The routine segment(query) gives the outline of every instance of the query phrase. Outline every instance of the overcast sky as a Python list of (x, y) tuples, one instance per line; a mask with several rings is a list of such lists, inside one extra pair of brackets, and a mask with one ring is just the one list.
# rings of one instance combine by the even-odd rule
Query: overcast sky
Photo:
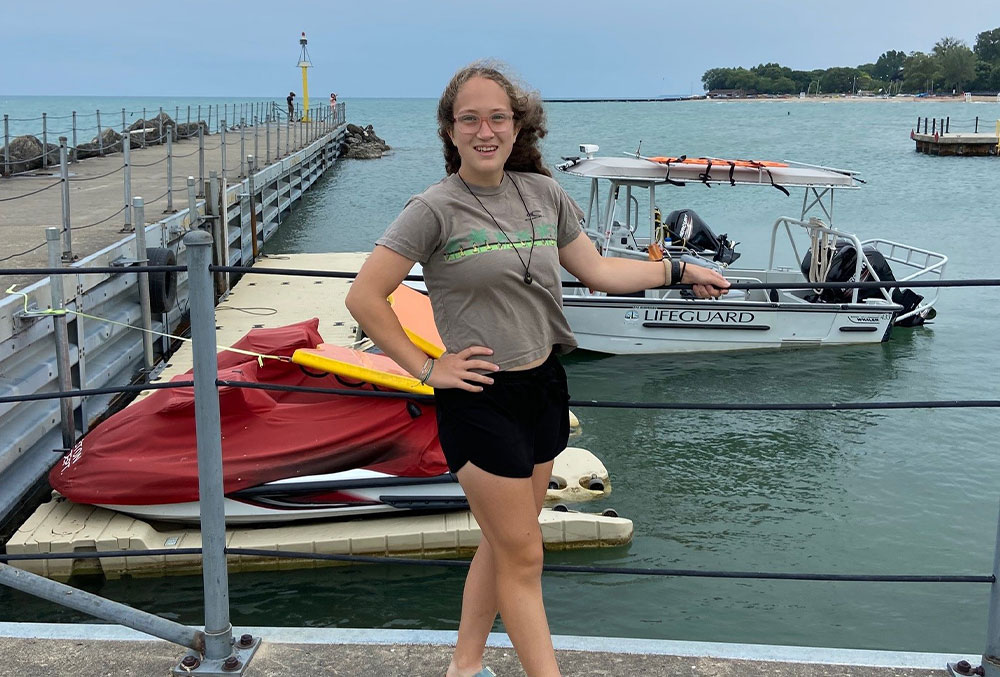
[(751, 66), (772, 61), (800, 70), (873, 63), (884, 50), (929, 51), (942, 36), (956, 37), (972, 47), (977, 33), (1000, 27), (1000, 1), (991, 0), (841, 0), (832, 3), (809, 0), (699, 0), (690, 3), (665, 0), (366, 0), (362, 2), (257, 0), (142, 3), (131, 1), (4, 0), (0, 5), (3, 51), (0, 57), (0, 94), (27, 95), (194, 96), (276, 96), (293, 89), (301, 95), (298, 37), (304, 29), (314, 68), (309, 71), (312, 96), (337, 91), (340, 97), (436, 97), (455, 69), (482, 56), (502, 59), (546, 97), (651, 95), (701, 93), (701, 75), (711, 67)]

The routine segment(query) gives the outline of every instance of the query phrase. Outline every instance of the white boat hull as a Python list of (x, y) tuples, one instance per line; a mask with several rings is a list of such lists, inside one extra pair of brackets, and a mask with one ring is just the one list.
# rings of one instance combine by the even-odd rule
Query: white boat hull
[(588, 295), (564, 296), (564, 311), (581, 349), (611, 354), (639, 354), (742, 350), (811, 345), (877, 343), (888, 339), (894, 315), (900, 307), (890, 304), (827, 304), (663, 299)]
[[(365, 469), (355, 469), (337, 473), (285, 479), (228, 495), (224, 500), (226, 524), (272, 524), (311, 520), (468, 509), (463, 489), (450, 473), (433, 478), (401, 478)], [(556, 457), (552, 473), (552, 483), (546, 497), (547, 501), (582, 501), (606, 496), (610, 491), (608, 473), (602, 462), (588, 450), (569, 446)], [(200, 521), (200, 507), (198, 501), (168, 504), (128, 505), (97, 504), (101, 507), (130, 515), (143, 520), (192, 524)]]

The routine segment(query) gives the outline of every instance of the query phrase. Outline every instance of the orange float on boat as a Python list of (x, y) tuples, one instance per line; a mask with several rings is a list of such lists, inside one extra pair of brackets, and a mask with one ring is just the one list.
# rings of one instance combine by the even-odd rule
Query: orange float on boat
[(789, 167), (786, 163), (770, 161), (746, 160), (735, 160), (720, 158), (710, 158), (706, 157), (690, 158), (686, 156), (672, 157), (657, 156), (655, 157), (648, 157), (644, 159), (662, 164), (695, 164), (699, 165), (718, 164), (723, 164), (730, 166), (755, 168), (766, 167)]

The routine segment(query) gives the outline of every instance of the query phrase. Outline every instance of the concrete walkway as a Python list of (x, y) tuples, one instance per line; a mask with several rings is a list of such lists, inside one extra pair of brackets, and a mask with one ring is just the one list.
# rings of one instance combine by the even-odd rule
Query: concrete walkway
[[(562, 674), (568, 677), (684, 676), (691, 677), (869, 677), (876, 674), (887, 677), (945, 677), (947, 663), (964, 658), (976, 667), (980, 657), (932, 654), (835, 649), (563, 636), (555, 638)], [(295, 628), (238, 628), (237, 633), (249, 632), (265, 639), (245, 673), (249, 677), (311, 677), (315, 675), (383, 677), (441, 677), (447, 668), (455, 632)], [(184, 654), (181, 648), (117, 626), (92, 625), (0, 624), (0, 674), (30, 677), (109, 675), (114, 677), (168, 675)], [(492, 635), (485, 662), (501, 677), (520, 677), (524, 674), (505, 634)]]
[[(59, 170), (57, 166), (5, 178), (0, 177), (0, 268), (46, 267), (45, 227), (62, 227), (62, 201)], [(91, 158), (69, 165), (72, 250), (80, 259), (128, 236), (122, 230), (125, 223), (123, 153)], [(195, 176), (197, 193), (203, 192), (197, 184), (199, 173), (198, 138), (175, 141), (172, 146), (172, 210), (167, 211), (167, 145), (130, 149), (131, 196), (144, 198), (146, 224), (155, 223), (165, 215), (188, 207), (187, 176)], [(321, 129), (328, 129), (323, 123), (297, 123), (280, 126), (280, 153), (277, 124), (270, 125), (270, 159), (272, 163), (303, 147)], [(241, 142), (240, 129), (226, 133), (226, 175), (231, 182), (242, 180), (240, 169)], [(243, 153), (254, 154), (256, 140), (258, 169), (266, 166), (267, 133), (264, 126), (244, 128)], [(222, 176), (222, 147), (220, 133), (204, 137), (205, 152), (204, 169), (206, 181), (211, 170)], [(0, 276), (0, 290), (16, 283), (23, 286), (42, 278), (36, 275)], [(9, 199), (46, 188), (50, 188), (26, 197)], [(288, 144), (290, 128), (292, 144)]]

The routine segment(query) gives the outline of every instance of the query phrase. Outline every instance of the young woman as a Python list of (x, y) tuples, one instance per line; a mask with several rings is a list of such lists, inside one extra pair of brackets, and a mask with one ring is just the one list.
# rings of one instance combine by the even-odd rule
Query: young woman
[[(677, 282), (680, 270), (673, 264), (601, 257), (580, 227), (582, 211), (550, 176), (537, 145), (547, 132), (540, 98), (517, 87), (494, 66), (476, 63), (457, 72), (440, 98), (437, 115), (447, 177), (411, 199), (385, 233), (355, 279), (347, 298), (347, 308), (376, 344), (405, 369), (435, 389), (440, 440), (449, 465), (462, 486), (483, 535), (466, 579), (458, 640), (446, 677), (492, 676), (482, 664), (484, 647), (498, 610), (527, 675), (537, 677), (559, 676), (543, 603), (541, 585), (543, 550), (538, 519), (555, 456), (565, 447), (568, 435), (566, 376), (556, 356), (577, 345), (562, 311), (560, 264), (592, 289), (621, 294)], [(422, 265), (437, 327), (448, 352), (432, 361), (409, 341), (386, 300), (418, 260)], [(721, 275), (704, 267), (689, 266), (679, 281), (691, 284), (698, 297), (719, 297), (729, 285)]]

